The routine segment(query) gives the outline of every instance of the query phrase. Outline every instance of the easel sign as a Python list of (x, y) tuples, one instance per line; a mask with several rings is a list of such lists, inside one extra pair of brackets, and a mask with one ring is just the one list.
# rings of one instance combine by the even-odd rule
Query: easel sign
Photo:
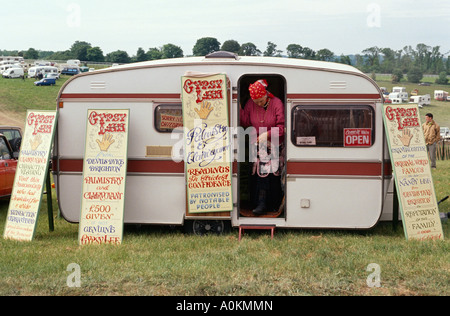
[(28, 110), (23, 137), (21, 145), (14, 183), (7, 216), (4, 233), (4, 238), (22, 241), (30, 241), (33, 239), (38, 218), (44, 185), (46, 179), (48, 175), (48, 169), (52, 142), (57, 119), (57, 111), (40, 111)]
[(114, 109), (90, 109), (87, 114), (85, 152), (83, 166), (83, 177), (81, 211), (79, 230), (79, 245), (96, 244), (121, 244), (123, 235), (123, 221), (127, 164), (128, 135), (129, 125), (129, 109), (120, 110)]
[(187, 209), (188, 213), (224, 212), (232, 211), (233, 207), (232, 191), (231, 136), (229, 125), (228, 98), (228, 86), (226, 74), (186, 76), (182, 76), (182, 103), (185, 147), (185, 165)]
[(415, 239), (419, 240), (436, 239), (443, 240), (444, 238), (430, 167), (427, 150), (420, 121), (418, 104), (384, 104), (383, 115), (395, 181), (404, 230), (406, 239)]

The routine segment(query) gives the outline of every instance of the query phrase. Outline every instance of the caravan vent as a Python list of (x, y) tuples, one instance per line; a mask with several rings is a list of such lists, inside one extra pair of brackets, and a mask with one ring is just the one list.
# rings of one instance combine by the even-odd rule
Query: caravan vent
[(238, 60), (239, 58), (240, 57), (236, 54), (231, 52), (225, 51), (219, 51), (208, 54), (204, 57), (207, 59), (214, 58), (229, 59), (233, 59)]
[(346, 89), (347, 87), (347, 82), (345, 81), (331, 81), (330, 84), (330, 89)]
[(90, 86), (91, 89), (105, 89), (106, 87), (106, 82), (104, 81), (91, 81)]

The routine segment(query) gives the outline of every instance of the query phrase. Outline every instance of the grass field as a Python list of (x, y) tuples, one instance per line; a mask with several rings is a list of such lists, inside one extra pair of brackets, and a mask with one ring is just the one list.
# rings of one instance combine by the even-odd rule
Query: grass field
[[(223, 236), (204, 236), (184, 235), (179, 228), (144, 226), (126, 226), (122, 246), (79, 246), (77, 242), (78, 225), (68, 223), (60, 218), (55, 218), (55, 231), (49, 233), (47, 215), (47, 205), (44, 197), (35, 236), (32, 242), (17, 242), (0, 238), (0, 295), (187, 295), (204, 296), (227, 295), (422, 295), (450, 295), (450, 221), (443, 224), (446, 241), (406, 241), (401, 224), (394, 230), (391, 223), (382, 223), (366, 231), (305, 230), (276, 230), (274, 239), (265, 231), (249, 232), (239, 242), (236, 228)], [(33, 87), (33, 79), (19, 80), (7, 80), (0, 77), (0, 110), (4, 113), (17, 113), (18, 118), (23, 117), (27, 108), (42, 109), (54, 109), (57, 93), (67, 77), (58, 81), (55, 87)], [(432, 171), (438, 200), (449, 194), (450, 165), (448, 161), (438, 161), (438, 168)], [(421, 110), (433, 112), (438, 122), (443, 126), (450, 126), (450, 115), (447, 104), (433, 101), (432, 105)], [(371, 276), (374, 271), (366, 268), (374, 262), (380, 269), (380, 287), (370, 287)], [(0, 201), (0, 226), (3, 232), (9, 201), (4, 199)], [(80, 287), (71, 287), (72, 263), (80, 268)], [(450, 212), (450, 199), (440, 205), (441, 212)], [(57, 215), (57, 202), (53, 194), (53, 214)], [(410, 91), (414, 87), (406, 83), (400, 83)], [(380, 81), (380, 86), (392, 87), (386, 82)], [(434, 91), (435, 86), (423, 87)]]

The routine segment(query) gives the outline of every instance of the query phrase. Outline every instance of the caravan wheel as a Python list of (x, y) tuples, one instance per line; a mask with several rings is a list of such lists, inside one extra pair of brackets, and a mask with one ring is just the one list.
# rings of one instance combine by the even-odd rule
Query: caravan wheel
[(186, 221), (184, 227), (186, 232), (195, 234), (196, 235), (216, 234), (218, 235), (222, 234), (225, 230), (226, 226), (225, 222), (221, 220), (188, 220), (190, 221)]

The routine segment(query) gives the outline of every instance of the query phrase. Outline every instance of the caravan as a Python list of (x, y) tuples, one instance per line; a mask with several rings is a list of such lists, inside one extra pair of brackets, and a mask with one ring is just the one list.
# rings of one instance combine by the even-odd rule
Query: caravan
[(58, 68), (53, 66), (36, 66), (34, 67), (30, 67), (28, 71), (28, 78), (36, 78), (36, 76), (40, 73), (44, 76), (47, 74), (58, 74)]
[(411, 96), (410, 101), (410, 103), (417, 103), (420, 108), (421, 108), (425, 105), (430, 105), (431, 99), (430, 95), (428, 94), (424, 95), (414, 96)]
[[(57, 100), (58, 121), (52, 168), (61, 215), (69, 222), (79, 222), (83, 177), (83, 158), (86, 133), (87, 113), (88, 109), (130, 109), (128, 156), (124, 217), (124, 223), (171, 225), (183, 225), (198, 233), (210, 231), (222, 232), (226, 224), (236, 227), (247, 225), (265, 225), (283, 228), (326, 228), (369, 229), (382, 219), (392, 220), (392, 175), (384, 132), (382, 115), (383, 97), (377, 84), (363, 73), (348, 65), (315, 61), (285, 58), (239, 56), (225, 52), (218, 52), (207, 56), (159, 60), (126, 65), (84, 73), (71, 78), (61, 88)], [(229, 123), (232, 131), (239, 130), (239, 109), (249, 97), (249, 84), (263, 78), (268, 82), (270, 92), (283, 101), (285, 116), (284, 130), (285, 164), (281, 174), (284, 198), (275, 214), (253, 215), (249, 200), (251, 163), (245, 159), (240, 161), (241, 154), (239, 143), (244, 142), (247, 149), (248, 138), (235, 132), (231, 138), (234, 144), (232, 167), (232, 209), (226, 212), (189, 213), (187, 206), (185, 164), (174, 158), (173, 151), (180, 141), (180, 133), (173, 133), (174, 128), (183, 125), (181, 78), (188, 72), (225, 74), (230, 83), (227, 95), (229, 110)], [(360, 141), (351, 136), (364, 132), (364, 140)]]

